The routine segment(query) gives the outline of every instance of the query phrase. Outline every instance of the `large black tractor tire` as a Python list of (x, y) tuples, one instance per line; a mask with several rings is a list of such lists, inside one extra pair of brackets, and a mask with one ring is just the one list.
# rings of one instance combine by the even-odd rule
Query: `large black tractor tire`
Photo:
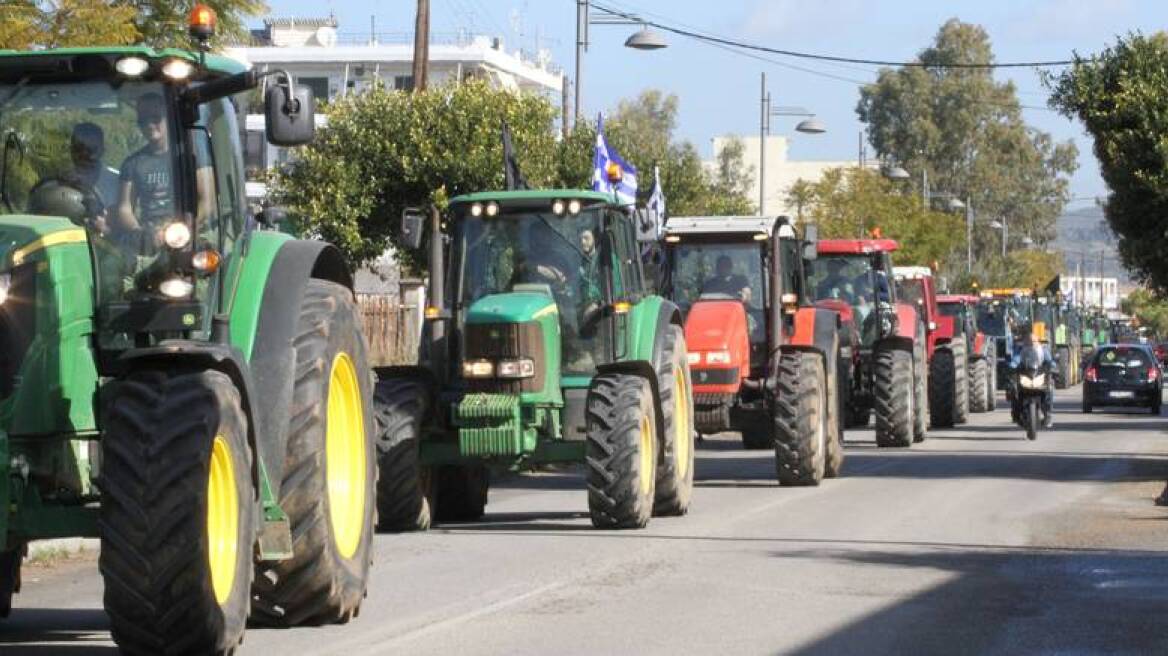
[(594, 377), (586, 402), (587, 447), (586, 456), (586, 477), (590, 516), (594, 527), (616, 529), (645, 527), (650, 520), (655, 496), (657, 436), (653, 393), (649, 381), (639, 376), (623, 374), (604, 374)]
[(816, 353), (792, 352), (780, 355), (775, 389), (771, 401), (776, 438), (775, 443), (776, 473), (780, 485), (800, 486), (818, 485), (826, 473), (826, 443), (829, 438), (827, 385), (822, 358)]
[(954, 353), (947, 347), (937, 347), (930, 363), (929, 388), (929, 397), (930, 415), (934, 426), (945, 427), (952, 427), (956, 422), (957, 381), (955, 371), (956, 367)]
[(1071, 370), (1071, 360), (1069, 348), (1065, 346), (1058, 346), (1055, 350), (1055, 360), (1056, 370), (1054, 378), (1056, 389), (1066, 389), (1073, 384)]
[(967, 424), (970, 406), (968, 358), (964, 342), (951, 343), (950, 348), (954, 356), (955, 392), (954, 419), (956, 424)]
[(374, 401), (376, 415), (378, 475), (376, 494), (379, 530), (393, 532), (427, 530), (431, 527), (435, 502), (433, 480), (430, 468), (421, 466), (419, 459), (419, 447), (426, 419), (429, 415), (430, 391), (425, 382), (414, 379), (389, 379), (379, 382), (375, 388)]
[(100, 543), (99, 567), (104, 583), (104, 603), (113, 637), (124, 654), (229, 654), (241, 643), (247, 622), (259, 504), (252, 476), (253, 454), (247, 440), (247, 423), (239, 392), (227, 375), (216, 371), (181, 372), (139, 371), (114, 384), (106, 411), (99, 486), (102, 497), (99, 519)]
[(472, 521), (480, 519), (484, 514), (488, 500), (489, 486), (489, 472), (484, 465), (447, 465), (437, 468), (433, 475), (436, 501), (434, 505), (437, 521)]
[(840, 356), (837, 337), (837, 343), (833, 345), (830, 353), (834, 354), (836, 365), (834, 369), (826, 367), (828, 430), (825, 448), (825, 478), (836, 478), (841, 474), (844, 458), (844, 437), (846, 408), (844, 404), (844, 396), (842, 387), (844, 379), (840, 377), (843, 366), (839, 364)]
[(13, 595), (21, 590), (21, 563), (27, 552), (27, 545), (22, 543), (12, 548), (0, 553), (0, 619), (7, 618), (11, 612)]
[(907, 351), (891, 348), (877, 349), (874, 355), (873, 387), (876, 443), (880, 447), (909, 447), (913, 441), (913, 427), (915, 398), (912, 355)]
[(293, 345), (296, 353), (295, 376), (284, 465), (279, 487), (280, 505), (289, 517), (293, 539), (293, 558), (259, 565), (253, 591), (253, 619), (267, 626), (289, 626), (345, 623), (358, 613), (367, 588), (376, 478), (372, 402), (372, 376), (352, 294), (339, 284), (313, 279), (306, 288)]
[(929, 364), (927, 360), (926, 348), (923, 335), (917, 342), (917, 346), (914, 350), (914, 371), (913, 442), (923, 442), (927, 436), (927, 430), (931, 422), (931, 412), (928, 401), (929, 379)]
[(970, 377), (969, 384), (969, 390), (970, 410), (975, 413), (982, 413), (990, 411), (989, 402), (992, 392), (987, 392), (987, 388), (990, 384), (989, 366), (984, 358), (978, 358), (971, 363), (969, 373)]
[(664, 434), (660, 440), (661, 452), (658, 457), (653, 516), (681, 516), (687, 513), (690, 505), (693, 487), (695, 442), (692, 386), (688, 364), (683, 330), (680, 326), (672, 325), (664, 336), (665, 341), (656, 368), (658, 384), (658, 402), (663, 419)]

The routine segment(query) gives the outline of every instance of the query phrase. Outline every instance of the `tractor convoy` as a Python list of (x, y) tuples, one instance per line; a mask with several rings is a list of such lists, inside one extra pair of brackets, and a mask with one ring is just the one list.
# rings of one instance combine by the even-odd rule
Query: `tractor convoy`
[[(674, 217), (648, 242), (634, 211), (608, 193), (563, 189), (484, 191), (457, 196), (445, 208), (403, 213), (400, 244), (427, 253), (429, 281), (417, 364), (379, 368), (369, 365), (349, 265), (335, 246), (282, 233), (278, 208), (248, 214), (236, 104), (262, 89), (268, 140), (293, 147), (314, 138), (314, 98), (282, 71), (256, 71), (207, 52), (215, 15), (199, 4), (190, 17), (194, 51), (125, 47), (0, 53), (0, 414), (0, 618), (9, 615), (30, 541), (74, 536), (99, 538), (105, 607), (114, 639), (125, 653), (232, 653), (249, 624), (288, 627), (343, 623), (356, 616), (366, 594), (373, 533), (424, 530), (439, 522), (477, 520), (485, 514), (492, 482), (517, 471), (575, 464), (583, 470), (590, 521), (599, 529), (643, 529), (653, 517), (684, 516), (691, 506), (698, 436), (736, 430), (746, 449), (770, 449), (781, 486), (815, 485), (842, 474), (845, 428), (874, 426), (878, 447), (910, 447), (933, 427), (960, 425), (969, 413), (990, 411), (1017, 331), (1032, 327), (1056, 350), (1062, 384), (1074, 384), (1080, 350), (1097, 345), (1107, 323), (1060, 306), (1062, 300), (1009, 290), (938, 298), (929, 268), (892, 266), (898, 242), (888, 239), (818, 239), (813, 226), (796, 226), (786, 217)], [(122, 168), (112, 180), (101, 158)], [(614, 165), (604, 172), (615, 183), (623, 173)], [(659, 255), (652, 270), (642, 262), (648, 252)]]

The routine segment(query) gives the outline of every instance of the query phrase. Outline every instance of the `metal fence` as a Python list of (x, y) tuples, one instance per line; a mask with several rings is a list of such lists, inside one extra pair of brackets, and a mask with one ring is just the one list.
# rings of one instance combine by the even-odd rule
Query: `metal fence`
[(416, 308), (412, 305), (401, 304), (387, 296), (371, 294), (358, 294), (357, 297), (362, 317), (363, 330), (368, 342), (370, 363), (375, 366), (415, 363), (417, 356), (419, 327), (417, 323)]

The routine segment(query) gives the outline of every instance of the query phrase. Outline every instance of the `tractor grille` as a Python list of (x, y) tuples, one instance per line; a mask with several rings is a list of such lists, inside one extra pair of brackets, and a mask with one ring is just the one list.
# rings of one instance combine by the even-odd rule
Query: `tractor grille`
[(467, 391), (503, 394), (517, 394), (523, 392), (535, 392), (543, 390), (546, 383), (545, 358), (542, 330), (537, 322), (512, 323), (467, 324), (464, 329), (464, 358), (468, 360), (486, 359), (496, 363), (500, 360), (524, 357), (532, 359), (535, 364), (535, 376), (524, 379), (466, 379)]
[(35, 264), (27, 264), (13, 269), (7, 301), (0, 307), (0, 367), (0, 398), (8, 398), (15, 390), (15, 383), (26, 353), (36, 333), (36, 311)]

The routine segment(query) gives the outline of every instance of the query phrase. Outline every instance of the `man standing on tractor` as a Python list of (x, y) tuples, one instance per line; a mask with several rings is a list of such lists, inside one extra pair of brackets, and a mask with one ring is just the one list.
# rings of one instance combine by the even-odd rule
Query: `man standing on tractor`
[(70, 141), (70, 154), (73, 168), (69, 175), (86, 188), (93, 189), (100, 203), (97, 213), (99, 222), (94, 225), (100, 233), (105, 231), (108, 210), (115, 207), (118, 201), (119, 185), (119, 175), (117, 171), (105, 165), (102, 159), (105, 152), (104, 133), (99, 126), (91, 122), (82, 122), (74, 126)]

